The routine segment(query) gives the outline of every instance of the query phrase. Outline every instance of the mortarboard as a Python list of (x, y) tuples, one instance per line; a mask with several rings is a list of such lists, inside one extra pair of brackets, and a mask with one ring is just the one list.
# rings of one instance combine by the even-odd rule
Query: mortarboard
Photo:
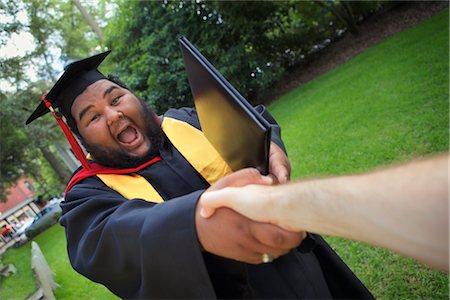
[[(51, 89), (45, 96), (45, 100), (51, 103), (52, 108), (59, 108), (59, 110), (67, 119), (71, 118), (71, 107), (76, 97), (84, 91), (88, 86), (97, 81), (108, 78), (96, 69), (111, 51), (110, 49), (108, 51), (86, 58), (73, 62), (65, 67), (65, 71), (64, 72)], [(36, 119), (44, 115), (50, 111), (44, 100), (39, 105), (28, 119), (27, 118), (26, 124), (30, 123)]]
[[(101, 79), (107, 79), (97, 68), (111, 51), (111, 50), (86, 58), (74, 62), (66, 66), (64, 72), (48, 93), (42, 96), (42, 101), (27, 120), (26, 124), (30, 123), (36, 119), (44, 115), (50, 111), (63, 131), (77, 158), (85, 169), (91, 169), (90, 165), (83, 151), (67, 125), (61, 117), (61, 113), (68, 120), (74, 120), (71, 114), (71, 108), (75, 98), (83, 92), (88, 86)], [(54, 108), (59, 108), (59, 113), (54, 110)]]

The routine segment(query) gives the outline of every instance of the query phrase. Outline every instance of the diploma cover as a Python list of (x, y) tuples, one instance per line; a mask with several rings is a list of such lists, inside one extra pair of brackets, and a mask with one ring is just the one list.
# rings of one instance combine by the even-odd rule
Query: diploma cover
[(203, 133), (217, 151), (228, 164), (233, 171), (248, 167), (255, 167), (264, 175), (268, 174), (269, 168), (269, 155), (271, 135), (271, 126), (251, 105), (203, 56), (185, 37), (181, 37), (179, 40), (190, 85)]

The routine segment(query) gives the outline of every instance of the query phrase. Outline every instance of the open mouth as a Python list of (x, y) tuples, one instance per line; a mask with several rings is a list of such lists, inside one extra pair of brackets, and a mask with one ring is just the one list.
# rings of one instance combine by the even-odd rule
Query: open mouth
[(138, 133), (135, 128), (131, 127), (132, 126), (127, 126), (124, 130), (119, 133), (117, 137), (118, 141), (123, 144), (130, 145), (134, 143), (139, 137)]

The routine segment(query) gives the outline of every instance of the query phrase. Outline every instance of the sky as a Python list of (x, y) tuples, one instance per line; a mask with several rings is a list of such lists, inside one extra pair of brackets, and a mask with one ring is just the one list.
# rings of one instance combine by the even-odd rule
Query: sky
[[(4, 59), (16, 57), (21, 57), (34, 50), (35, 46), (34, 39), (31, 33), (23, 31), (12, 35), (11, 36), (4, 47), (0, 47), (0, 56)], [(61, 54), (60, 49), (54, 48), (49, 48), (50, 54), (54, 56), (53, 63), (53, 69), (63, 72), (63, 64), (61, 64), (59, 58)], [(28, 24), (28, 17), (22, 1), (17, 1), (16, 4), (18, 6), (19, 10), (16, 16), (18, 21), (23, 24)], [(30, 67), (27, 71), (26, 76), (32, 81), (38, 80), (37, 64), (30, 64)], [(14, 91), (15, 87), (7, 82), (7, 81), (0, 78), (0, 90)], [(107, 12), (105, 16), (106, 20), (111, 17), (116, 7), (117, 6), (113, 3), (106, 5)], [(13, 17), (1, 13), (0, 18), (0, 22), (5, 23), (13, 21)]]
[[(34, 39), (32, 35), (29, 32), (23, 31), (21, 32), (12, 34), (5, 46), (0, 48), (0, 54), (3, 59), (13, 58), (18, 56), (22, 57), (35, 48)], [(1, 90), (6, 90), (10, 91), (16, 88), (4, 80), (0, 78), (0, 86)], [(23, 11), (19, 11), (17, 15), (17, 19), (22, 23), (27, 23), (27, 14)], [(37, 70), (32, 68), (28, 69), (27, 75), (32, 81), (37, 80), (36, 71)], [(8, 16), (2, 15), (2, 22), (11, 22), (12, 17)]]

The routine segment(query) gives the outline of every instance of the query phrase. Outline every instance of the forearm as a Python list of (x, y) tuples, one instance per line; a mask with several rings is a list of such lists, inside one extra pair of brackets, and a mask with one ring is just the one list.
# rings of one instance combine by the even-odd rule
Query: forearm
[(448, 269), (448, 193), (447, 156), (438, 159), (423, 161), (362, 175), (315, 180), (286, 185), (273, 190), (273, 197), (281, 201), (277, 205), (283, 205), (283, 223), (294, 225), (296, 230), (302, 229), (313, 232), (349, 238), (388, 248), (441, 269)]

